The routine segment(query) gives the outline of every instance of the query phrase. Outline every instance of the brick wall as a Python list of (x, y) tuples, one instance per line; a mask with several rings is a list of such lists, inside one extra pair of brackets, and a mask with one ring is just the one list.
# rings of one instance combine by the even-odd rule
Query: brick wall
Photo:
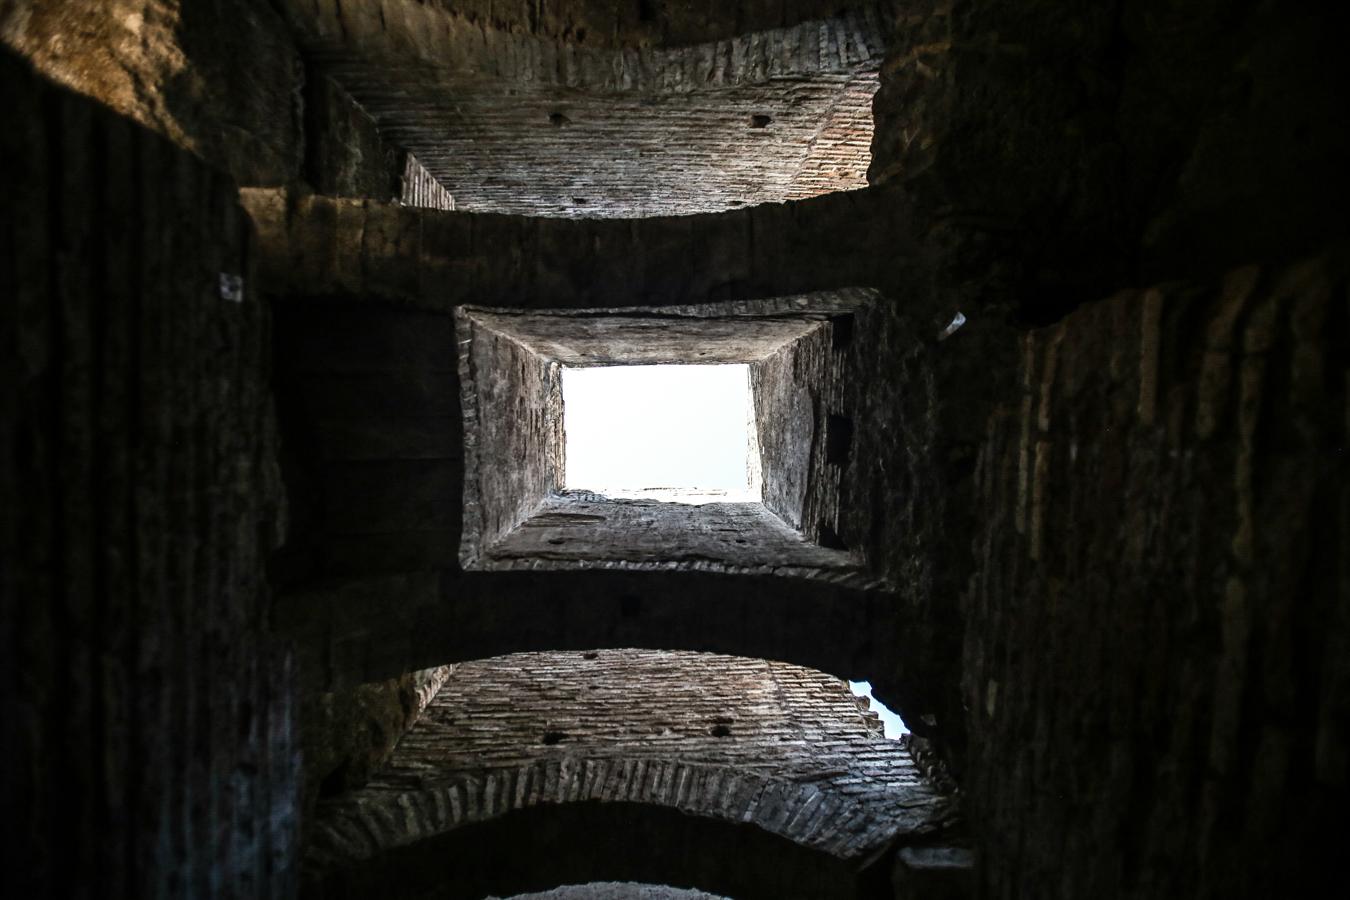
[(318, 193), (336, 196), (361, 197), (386, 201), (403, 199), (404, 154), (382, 136), (374, 118), (355, 101), (344, 89), (311, 63), (304, 72), (303, 107), (305, 120), (303, 177)]
[(296, 759), (290, 664), (265, 631), (271, 603), (263, 569), (283, 511), (268, 379), (268, 306), (255, 281), (254, 244), (233, 184), (166, 140), (38, 78), (7, 54), (0, 61), (0, 79), (13, 120), (0, 139), (6, 214), (0, 222), (0, 336), (5, 342), (0, 487), (3, 604), (0, 608), (0, 689), (4, 808), (11, 819), (3, 869), (6, 896), (288, 896), (294, 887)]
[(971, 741), (968, 788), (970, 819), (984, 848), (984, 888), (988, 896), (1139, 897), (1332, 896), (1345, 881), (1339, 835), (1350, 770), (1349, 620), (1346, 613), (1347, 505), (1346, 473), (1347, 293), (1345, 249), (1290, 265), (1238, 268), (1218, 282), (1168, 285), (1117, 294), (1025, 337), (1016, 398), (991, 418), (979, 465), (977, 566), (964, 606), (968, 624), (963, 684)]
[(287, 9), (307, 52), (377, 117), (389, 135), (410, 149), (464, 210), (525, 215), (628, 218), (724, 210), (736, 206), (863, 187), (871, 143), (870, 105), (887, 30), (879, 5), (863, 4), (789, 27), (740, 32), (706, 43), (611, 48), (596, 43), (492, 27), (492, 17), (459, 16), (433, 4), (388, 0), (377, 3), (292, 0)]
[[(717, 821), (746, 823), (839, 860), (853, 860), (853, 877), (873, 853), (890, 844), (930, 841), (954, 824), (953, 803), (921, 778), (904, 742), (882, 739), (880, 723), (841, 681), (814, 670), (757, 659), (644, 650), (602, 650), (589, 652), (517, 654), (457, 665), (417, 726), (404, 737), (390, 763), (367, 787), (322, 805), (306, 861), (308, 876), (338, 897), (349, 865), (536, 806), (643, 803)], [(717, 882), (719, 865), (709, 857), (678, 876), (677, 884)], [(512, 873), (483, 873), (467, 859), (457, 876), (474, 884)], [(836, 896), (842, 882), (817, 895), (798, 886), (788, 896)], [(385, 888), (410, 886), (393, 873)], [(520, 871), (548, 864), (521, 859)], [(756, 871), (760, 861), (746, 860), (747, 870)], [(766, 884), (777, 879), (759, 871)], [(416, 865), (403, 870), (415, 879)]]

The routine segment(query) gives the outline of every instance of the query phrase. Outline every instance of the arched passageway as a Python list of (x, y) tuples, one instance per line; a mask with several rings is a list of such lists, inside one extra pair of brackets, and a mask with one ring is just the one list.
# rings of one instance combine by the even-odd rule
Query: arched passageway
[[(306, 852), (306, 882), (315, 897), (363, 896), (364, 885), (395, 886), (403, 896), (479, 897), (595, 880), (628, 880), (687, 886), (743, 897), (861, 897), (869, 864), (896, 846), (938, 840), (956, 825), (954, 800), (920, 774), (906, 742), (884, 739), (880, 724), (850, 693), (846, 683), (816, 670), (766, 660), (698, 653), (626, 649), (512, 654), (458, 665), (384, 768), (364, 787), (322, 802)], [(451, 885), (443, 863), (448, 857), (458, 860)]]
[(558, 884), (605, 880), (622, 880), (679, 885), (744, 900), (859, 900), (890, 897), (886, 888), (889, 872), (871, 860), (843, 859), (774, 834), (761, 827), (639, 802), (585, 801), (523, 808), (397, 847), (304, 884), (301, 895), (309, 900), (337, 900), (397, 896), (429, 900), (472, 900), (547, 889)]

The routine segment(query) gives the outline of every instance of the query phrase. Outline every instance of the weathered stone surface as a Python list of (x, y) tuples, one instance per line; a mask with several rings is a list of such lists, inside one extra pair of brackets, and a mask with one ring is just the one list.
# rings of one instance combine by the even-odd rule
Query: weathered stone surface
[[(418, 725), (404, 738), (389, 765), (366, 788), (323, 805), (306, 861), (310, 879), (335, 881), (354, 861), (537, 805), (599, 801), (670, 806), (693, 816), (747, 823), (842, 859), (861, 859), (890, 841), (914, 840), (952, 825), (954, 802), (923, 782), (903, 742), (882, 739), (879, 721), (856, 700), (843, 682), (812, 670), (754, 659), (634, 650), (601, 650), (592, 652), (514, 655), (458, 665)], [(689, 872), (693, 884), (705, 873)]]
[(320, 797), (328, 797), (363, 786), (374, 772), (388, 760), (399, 740), (414, 724), (450, 674), (452, 667), (438, 667), (406, 674), (396, 679), (327, 692), (309, 692), (302, 695), (298, 719), (303, 756), (304, 782), (301, 822), (308, 828), (313, 826), (313, 812)]
[(848, 546), (840, 535), (839, 488), (851, 453), (852, 419), (844, 414), (844, 394), (862, 395), (862, 385), (847, 385), (844, 370), (852, 354), (843, 336), (858, 318), (857, 312), (849, 312), (751, 367), (765, 505), (811, 541), (841, 551)]
[(52, 3), (19, 0), (0, 9), (0, 40), (29, 59), (42, 74), (155, 130), (231, 174), (237, 183), (247, 185), (291, 185), (301, 177), (305, 149), (300, 96), (303, 73), (300, 55), (281, 16), (268, 4), (242, 0), (68, 0)]
[(1327, 254), (1287, 266), (1239, 268), (1217, 283), (1175, 284), (1118, 294), (1025, 337), (1016, 394), (992, 417), (979, 464), (977, 569), (963, 601), (968, 624), (962, 683), (972, 747), (966, 782), (983, 857), (982, 890), (990, 894), (1131, 897), (1343, 894), (1347, 874), (1338, 861), (1347, 784), (1345, 745), (1350, 726), (1347, 684), (1346, 520), (1347, 253), (1340, 245)]
[[(259, 279), (282, 307), (274, 359), (291, 511), (288, 547), (272, 574), (291, 589), (276, 618), (297, 641), (305, 682), (330, 688), (507, 651), (635, 646), (730, 651), (867, 677), (954, 765), (974, 806), (981, 891), (991, 896), (1191, 897), (1347, 893), (1338, 854), (1347, 770), (1344, 465), (1345, 249), (1290, 267), (1345, 231), (1344, 11), (1293, 14), (1272, 2), (1078, 4), (906, 3), (876, 100), (874, 188), (712, 215), (593, 222), (425, 212), (388, 204), (254, 191), (260, 271), (245, 276), (245, 316)], [(5, 141), (4, 285), (19, 304), (7, 367), (41, 373), (3, 396), (3, 495), (22, 498), (0, 536), (9, 548), (43, 545), (48, 563), (3, 566), (7, 671), (6, 803), (33, 825), (5, 874), (70, 883), (106, 862), (108, 893), (178, 895), (236, 883), (241, 894), (285, 868), (290, 714), (264, 663), (258, 517), (272, 496), (260, 453), (244, 462), (236, 447), (265, 437), (266, 335), (220, 329), (196, 307), (198, 270), (216, 278), (243, 250), (203, 224), (234, 213), (229, 193), (171, 150), (100, 116), (35, 99), (20, 77)], [(707, 572), (457, 572), (464, 459), (453, 309), (459, 305), (553, 311), (752, 300), (863, 284), (887, 299), (854, 315), (842, 356), (822, 326), (777, 358), (765, 391), (791, 420), (777, 508), (809, 528), (821, 520), (894, 589), (888, 593), (800, 579)], [(306, 175), (295, 51), (274, 31), (270, 4), (8, 4), (4, 38), (51, 72), (179, 140), (248, 183), (361, 182), (373, 132), (352, 106), (335, 114), (333, 156)], [(647, 804), (531, 806), (460, 829), (420, 861), (439, 878), (449, 858), (512, 866), (493, 846), (542, 862), (631, 861), (625, 849), (651, 838), (672, 869), (733, 856), (767, 897), (851, 892), (858, 874), (789, 842)], [(541, 62), (496, 52), (573, 44), (557, 58), (645, 62), (694, 58), (710, 45), (767, 47), (763, 32), (838, 14), (818, 4), (511, 3), (441, 3), (479, 32), (493, 73), (535, 72)], [(812, 140), (850, 155), (870, 82), (808, 84), (803, 107), (841, 99)], [(355, 35), (413, 34), (392, 74), (413, 77), (442, 34), (372, 21), (414, 3), (343, 2)], [(594, 150), (585, 115), (521, 104), (532, 148)], [(765, 82), (730, 64), (721, 89), (659, 96), (736, 107)], [(757, 109), (736, 133), (751, 148), (789, 130)], [(704, 202), (726, 186), (712, 175), (672, 196)], [(490, 185), (503, 199), (529, 204), (536, 183)], [(824, 191), (829, 159), (792, 177)], [(671, 106), (638, 108), (631, 125), (646, 126)], [(818, 498), (793, 472), (828, 474)], [(564, 70), (530, 96), (556, 98)], [(252, 727), (275, 712), (271, 746)], [(938, 342), (958, 309), (968, 324)], [(1249, 262), (1222, 287), (1213, 273)]]
[[(252, 192), (266, 232), (297, 253), (276, 275), (292, 297), (282, 304), (283, 346), (295, 346), (297, 359), (333, 359), (334, 377), (313, 384), (318, 394), (291, 409), (349, 410), (367, 432), (396, 422), (378, 408), (410, 415), (435, 415), (426, 404), (445, 361), (435, 353), (457, 299), (494, 307), (494, 314), (541, 324), (525, 337), (547, 346), (548, 324), (564, 311), (675, 299), (686, 313), (744, 315), (773, 300), (753, 299), (756, 284), (791, 287), (823, 278), (846, 284), (864, 276), (895, 287), (896, 295), (867, 304), (846, 303), (851, 320), (839, 319), (844, 306), (802, 307), (822, 328), (808, 351), (778, 360), (779, 384), (810, 417), (773, 451), (784, 480), (812, 478), (817, 487), (780, 513), (802, 523), (807, 537), (856, 554), (873, 578), (887, 581), (900, 595), (880, 626), (884, 634), (900, 620), (916, 637), (903, 659), (868, 668), (879, 692), (921, 730), (955, 732), (963, 719), (954, 667), (962, 640), (953, 598), (969, 570), (969, 547), (950, 541), (950, 534), (969, 533), (967, 493), (975, 454), (998, 381), (987, 376), (992, 366), (1013, 364), (1013, 333), (999, 320), (969, 307), (970, 323), (941, 345), (932, 341), (952, 317), (948, 299), (929, 292), (912, 268), (881, 248), (896, 248), (897, 232), (876, 226), (895, 210), (880, 193), (848, 195), (715, 217), (644, 220), (629, 225), (410, 212), (376, 205), (305, 199), (287, 213), (280, 196)], [(455, 547), (482, 546), (440, 530), (340, 538), (331, 531), (310, 554), (310, 579), (458, 568)], [(423, 629), (410, 641), (372, 620), (385, 605), (375, 604), (364, 622), (344, 621), (313, 650), (343, 661), (326, 671), (364, 680), (449, 661), (426, 655), (442, 625)], [(421, 249), (456, 229), (453, 254), (464, 261), (459, 280), (438, 288), (385, 290), (367, 275), (384, 267), (415, 267), (407, 285), (442, 284), (423, 264), (445, 253)], [(646, 630), (639, 630), (650, 647), (745, 650), (718, 626), (694, 632)], [(477, 618), (472, 599), (481, 590), (453, 577), (444, 589), (451, 606), (466, 598), (464, 609), (423, 608), (430, 621), (446, 623), (468, 614), (493, 634), (497, 624)], [(661, 611), (670, 597), (657, 572), (632, 584)], [(518, 521), (536, 507), (547, 491), (506, 503), (497, 521)], [(376, 246), (367, 233), (372, 222), (414, 237), (395, 248)], [(377, 652), (362, 661), (337, 648), (362, 629)], [(394, 440), (391, 457), (423, 453), (424, 436), (410, 431)], [(860, 642), (838, 635), (825, 641), (821, 653), (851, 657)], [(522, 572), (521, 589), (555, 593), (551, 574)], [(384, 499), (391, 510), (402, 508), (407, 491), (391, 483)], [(564, 635), (572, 624), (549, 614), (537, 625)], [(513, 398), (495, 413), (497, 427), (517, 417)], [(711, 589), (716, 602), (740, 589), (730, 582)], [(777, 421), (789, 407), (773, 400), (765, 420)], [(818, 615), (798, 612), (804, 635)], [(487, 478), (516, 477), (489, 463)], [(313, 450), (324, 457), (348, 451), (324, 445)], [(835, 291), (821, 294), (872, 298), (874, 293)], [(495, 451), (487, 460), (530, 458)], [(340, 490), (347, 474), (321, 482)], [(723, 298), (728, 302), (700, 307), (689, 302)], [(323, 602), (308, 590), (302, 608)], [(737, 640), (765, 645), (736, 628)], [(523, 397), (527, 407), (547, 407), (537, 398)], [(552, 306), (540, 316), (527, 308)], [(392, 381), (379, 370), (403, 373)], [(309, 534), (327, 530), (320, 520)]]
[(746, 363), (763, 359), (819, 327), (829, 317), (847, 313), (878, 298), (874, 290), (855, 288), (826, 292), (723, 303), (643, 308), (526, 311), (512, 308), (489, 309), (462, 307), (462, 314), (476, 323), (508, 336), (542, 358), (571, 366)]
[(720, 897), (699, 891), (653, 885), (611, 882), (599, 882), (581, 885), (569, 885), (545, 892), (515, 895), (511, 898), (488, 898), (488, 900), (727, 900)]
[(859, 286), (879, 288), (938, 331), (950, 321), (960, 301), (931, 293), (917, 259), (919, 250), (903, 194), (885, 190), (854, 191), (719, 214), (620, 221), (544, 219), (407, 209), (402, 206), (323, 197), (300, 197), (272, 190), (245, 190), (241, 195), (263, 237), (261, 266), (270, 288), (278, 297), (322, 303), (381, 303), (429, 312), (448, 312), (461, 305), (503, 308), (570, 309), (676, 306), (780, 297)]
[(0, 295), (0, 372), (0, 797), (9, 820), (0, 867), (0, 892), (9, 897), (291, 896), (295, 886), (297, 768), (291, 659), (266, 633), (272, 600), (264, 571), (283, 514), (272, 403), (268, 392), (269, 310), (255, 279), (256, 248), (232, 183), (158, 135), (45, 81), (7, 52), (0, 54), (0, 92), (12, 118), (0, 135)]
[(386, 201), (403, 198), (408, 154), (402, 154), (380, 134), (375, 120), (337, 83), (312, 67), (304, 74), (303, 111), (305, 119), (304, 178), (317, 192), (327, 195), (367, 198)]
[(609, 568), (656, 571), (687, 569), (868, 582), (849, 554), (812, 543), (760, 503), (710, 503), (696, 505), (648, 500), (615, 499), (582, 491), (566, 491), (548, 498), (514, 529), (486, 547), (475, 568), (546, 570), (576, 568)]
[(464, 526), (459, 558), (465, 566), (478, 558), (483, 547), (495, 543), (539, 509), (547, 497), (563, 483), (563, 430), (561, 368), (558, 363), (538, 356), (504, 334), (462, 316), (457, 321), (468, 326), (461, 336), (461, 377), (464, 418), (463, 436), (466, 464), (463, 508)]
[(627, 218), (712, 211), (863, 187), (871, 143), (870, 105), (887, 29), (882, 11), (870, 5), (817, 21), (690, 46), (613, 49), (503, 31), (427, 4), (401, 0), (338, 3), (333, 0), (291, 0), (289, 11), (308, 53), (375, 115), (385, 133), (412, 150), (463, 210), (531, 215)]
[(658, 572), (600, 568), (577, 571), (405, 572), (376, 576), (332, 578), (290, 591), (278, 604), (278, 627), (295, 640), (303, 677), (318, 690), (388, 679), (406, 671), (520, 650), (575, 649), (636, 646), (708, 651), (785, 660), (856, 680), (871, 680), (886, 703), (895, 709), (890, 648), (915, 627), (893, 595), (825, 580), (675, 569)]
[[(814, 447), (811, 433), (780, 431), (781, 395), (810, 395), (808, 406), (842, 391), (839, 356), (822, 370), (793, 363), (795, 352), (786, 356), (789, 368), (757, 366), (756, 413), (769, 448), (762, 456), (771, 497), (778, 498), (782, 481), (800, 481), (803, 494), (789, 519), (755, 504), (692, 507), (674, 503), (615, 501), (600, 497), (554, 496), (562, 488), (563, 418), (559, 363), (612, 364), (743, 362), (762, 358), (805, 341), (834, 340), (826, 315), (846, 315), (878, 299), (875, 291), (852, 289), (816, 294), (701, 306), (539, 313), (459, 307), (466, 463), (465, 520), (459, 559), (464, 567), (549, 569), (594, 566), (661, 569), (684, 568), (835, 577), (862, 575), (837, 534), (838, 460), (826, 460), (827, 450), (839, 454), (840, 415), (821, 416), (821, 428), (833, 421), (834, 443)], [(808, 497), (811, 522), (803, 529), (801, 505)], [(576, 514), (572, 507), (601, 503), (591, 514)], [(766, 381), (781, 386), (775, 392), (762, 389)]]

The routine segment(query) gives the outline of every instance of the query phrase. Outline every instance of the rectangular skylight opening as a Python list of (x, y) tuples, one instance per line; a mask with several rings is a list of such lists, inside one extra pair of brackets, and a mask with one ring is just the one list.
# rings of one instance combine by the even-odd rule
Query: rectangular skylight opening
[(695, 504), (714, 502), (760, 502), (762, 498), (759, 453), (748, 364), (563, 367), (562, 376), (565, 442), (564, 487), (571, 490), (586, 490), (616, 498), (647, 499)]

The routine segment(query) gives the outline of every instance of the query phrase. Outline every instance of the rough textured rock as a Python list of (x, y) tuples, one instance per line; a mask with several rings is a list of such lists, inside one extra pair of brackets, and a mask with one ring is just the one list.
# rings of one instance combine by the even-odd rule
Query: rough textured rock
[(294, 889), (296, 761), (291, 661), (266, 634), (271, 603), (264, 567), (282, 516), (281, 485), (275, 462), (276, 432), (268, 386), (269, 311), (251, 263), (257, 253), (233, 184), (161, 137), (45, 81), (6, 53), (0, 56), (0, 83), (13, 120), (0, 136), (0, 181), (6, 212), (0, 219), (0, 334), (5, 348), (0, 397), (0, 571), (4, 580), (0, 608), (0, 797), (15, 826), (4, 843), (3, 892), (12, 897), (221, 895), (286, 898)]
[(278, 603), (278, 627), (296, 642), (305, 681), (319, 690), (391, 678), (399, 672), (519, 650), (639, 646), (704, 650), (786, 660), (856, 680), (871, 680), (889, 706), (895, 682), (888, 674), (896, 665), (888, 649), (917, 626), (893, 595), (834, 581), (677, 568), (657, 572), (604, 568), (587, 570), (466, 572), (422, 571), (322, 580), (288, 592)]
[[(871, 279), (894, 286), (895, 295), (864, 307), (849, 303), (852, 324), (830, 321), (827, 342), (781, 368), (784, 391), (806, 402), (820, 443), (781, 447), (774, 460), (782, 472), (813, 473), (819, 489), (783, 514), (800, 517), (808, 538), (857, 553), (872, 577), (886, 581), (902, 594), (881, 629), (900, 623), (916, 636), (911, 652), (869, 671), (881, 696), (927, 733), (930, 720), (957, 734), (962, 719), (955, 665), (962, 639), (954, 602), (969, 566), (969, 546), (951, 542), (950, 533), (969, 533), (968, 484), (997, 381), (986, 377), (992, 366), (1014, 364), (1013, 332), (977, 306), (968, 325), (941, 344), (934, 338), (951, 319), (950, 300), (930, 289), (915, 265), (884, 251), (901, 249), (901, 215), (882, 228), (896, 208), (883, 193), (845, 195), (712, 217), (642, 220), (634, 223), (576, 222), (421, 212), (327, 200), (302, 200), (288, 211), (279, 195), (254, 192), (249, 195), (279, 255), (272, 270), (289, 296), (281, 305), (280, 340), (289, 367), (304, 371), (289, 417), (316, 446), (306, 454), (319, 508), (312, 547), (296, 546), (298, 583), (316, 576), (340, 579), (455, 568), (458, 534), (453, 521), (460, 447), (442, 384), (450, 316), (459, 299), (493, 306), (495, 314), (541, 323), (523, 338), (547, 347), (548, 324), (567, 310), (610, 307), (639, 298), (653, 304), (728, 299), (702, 311), (744, 316), (763, 302), (738, 299), (784, 293), (819, 279)], [(416, 608), (443, 589), (467, 605), (426, 612), (440, 622), (471, 613), (479, 589), (450, 575), (406, 601)], [(358, 668), (377, 677), (447, 661), (393, 648), (396, 669)], [(672, 596), (655, 575), (637, 591), (662, 611)], [(502, 522), (527, 512), (543, 498), (543, 488), (532, 500), (513, 501)], [(353, 619), (322, 640), (345, 642)], [(723, 635), (714, 647), (745, 653)], [(386, 627), (365, 621), (372, 643)], [(536, 589), (551, 593), (553, 582), (541, 573)], [(821, 650), (830, 657), (839, 649), (832, 636)], [(490, 460), (521, 458), (519, 453), (494, 453)], [(308, 591), (302, 608), (323, 602)], [(683, 640), (689, 633), (679, 629), (664, 640)], [(514, 477), (490, 465), (493, 479)], [(303, 507), (303, 474), (294, 499)]]
[(747, 301), (644, 308), (527, 311), (516, 308), (485, 309), (465, 306), (461, 313), (474, 322), (504, 334), (541, 357), (568, 365), (650, 365), (680, 363), (716, 364), (753, 362), (767, 357), (815, 329), (832, 316), (842, 315), (877, 299), (876, 291), (855, 288), (793, 296), (760, 298)]
[[(812, 670), (754, 659), (634, 650), (604, 650), (585, 653), (520, 654), (458, 665), (418, 725), (403, 739), (389, 766), (366, 788), (323, 805), (307, 858), (307, 876), (333, 891), (353, 862), (540, 804), (642, 803), (675, 808), (694, 816), (750, 824), (838, 858), (860, 860), (888, 842), (921, 839), (953, 824), (953, 803), (922, 780), (903, 742), (881, 738), (879, 721), (836, 679)], [(684, 885), (716, 880), (716, 866), (685, 872)]]
[[(306, 73), (303, 97), (306, 137), (304, 174), (307, 182), (318, 192), (325, 195), (359, 197), (386, 201), (396, 199), (406, 202), (404, 182), (409, 174), (409, 155), (401, 152), (380, 134), (375, 121), (340, 85), (311, 67)], [(411, 170), (415, 181), (417, 170), (413, 161)]]
[(360, 787), (388, 760), (399, 740), (414, 724), (450, 673), (451, 668), (444, 666), (406, 674), (396, 679), (327, 692), (307, 692), (301, 696), (299, 722), (304, 768), (302, 823), (311, 828), (313, 810), (321, 796), (331, 796)]
[(857, 313), (848, 313), (752, 366), (751, 373), (766, 506), (810, 540), (836, 550), (848, 549), (840, 535), (839, 490), (841, 475), (851, 453), (853, 419), (842, 414), (842, 399), (846, 390), (843, 371)]
[(760, 503), (710, 503), (696, 505), (648, 500), (615, 499), (582, 491), (568, 491), (548, 498), (515, 529), (485, 548), (480, 568), (546, 570), (593, 567), (656, 571), (688, 569), (856, 581), (867, 584), (856, 563), (847, 553), (813, 544)]
[(159, 132), (232, 175), (237, 183), (247, 185), (289, 185), (299, 180), (305, 152), (301, 97), (303, 70), (300, 55), (281, 16), (269, 4), (252, 0), (65, 0), (58, 4), (19, 0), (0, 9), (0, 40), (29, 59), (42, 74)]
[[(981, 890), (988, 896), (1318, 896), (1338, 889), (1347, 757), (1344, 584), (1345, 247), (1293, 266), (1346, 233), (1344, 11), (1291, 12), (1268, 0), (1094, 3), (958, 1), (903, 4), (879, 75), (871, 188), (711, 215), (584, 221), (448, 213), (274, 191), (249, 192), (262, 243), (245, 247), (230, 192), (189, 159), (118, 120), (49, 100), (19, 72), (4, 156), (7, 296), (17, 297), (5, 414), (4, 508), (6, 685), (6, 805), (32, 824), (5, 876), (67, 885), (93, 870), (114, 895), (283, 891), (294, 780), (285, 671), (270, 668), (261, 573), (273, 516), (263, 321), (219, 322), (220, 273), (244, 275), (244, 318), (264, 292), (281, 308), (273, 354), (291, 518), (272, 576), (289, 590), (276, 611), (310, 686), (332, 688), (502, 652), (642, 646), (740, 653), (866, 677), (954, 766), (974, 807)], [(521, 73), (545, 75), (498, 123), (527, 150), (584, 152), (579, 168), (616, 159), (594, 133), (595, 92), (561, 109), (559, 85), (590, 85), (658, 101), (607, 128), (689, 135), (660, 114), (698, 108), (705, 129), (669, 149), (681, 204), (761, 200), (760, 186), (734, 197), (698, 151), (731, 134), (736, 153), (776, 147), (749, 168), (783, 197), (787, 136), (798, 159), (792, 190), (825, 191), (834, 163), (814, 146), (857, 158), (875, 54), (837, 27), (859, 14), (816, 3), (343, 2), (350, 40), (331, 32), (305, 75), (270, 3), (87, 3), (5, 5), (3, 39), (52, 75), (171, 137), (247, 183), (387, 191), (372, 121), (334, 91), (331, 117), (300, 101), (346, 70), (373, 98), (466, 144), (440, 92), (426, 109), (402, 108), (401, 78), (475, 88), (440, 52), (468, 34), (493, 93)], [(459, 572), (464, 469), (454, 307), (548, 311), (729, 303), (865, 284), (887, 299), (854, 312), (846, 353), (819, 326), (763, 370), (793, 429), (773, 503), (823, 538), (822, 519), (890, 590), (725, 571)], [(773, 834), (645, 803), (533, 805), (452, 830), (419, 860), (390, 851), (376, 863), (438, 879), (425, 897), (488, 892), (468, 876), (445, 885), (445, 858), (513, 872), (503, 847), (551, 868), (549, 886), (582, 876), (663, 879), (696, 861), (735, 858), (766, 896), (835, 896), (857, 887), (858, 872)], [(775, 42), (825, 18), (841, 52), (808, 74), (771, 71)], [(588, 206), (550, 171), (489, 188), (500, 203)], [(762, 54), (726, 65), (709, 91), (676, 84), (718, 45)], [(334, 729), (355, 738), (371, 720), (407, 718), (391, 687)], [(882, 890), (933, 862), (899, 856), (880, 869)], [(457, 32), (407, 29), (402, 12), (433, 17), (450, 9)], [(803, 120), (746, 107), (799, 91)], [(576, 872), (565, 867), (597, 859), (650, 871)], [(528, 778), (567, 778), (551, 760)], [(651, 859), (623, 851), (650, 840)]]
[(476, 560), (484, 548), (496, 543), (538, 510), (548, 495), (562, 486), (564, 450), (561, 372), (559, 363), (538, 356), (507, 335), (461, 316), (459, 323), (471, 322), (466, 333), (458, 335), (464, 347), (460, 359), (464, 423), (463, 436), (466, 467), (463, 496), (464, 531), (458, 558), (465, 566)]
[[(460, 334), (466, 471), (463, 538), (458, 559), (465, 567), (546, 569), (596, 565), (659, 569), (692, 567), (722, 570), (839, 577), (857, 569), (838, 536), (837, 499), (844, 416), (821, 414), (820, 429), (832, 428), (832, 442), (814, 447), (811, 434), (778, 429), (781, 405), (801, 400), (813, 407), (843, 391), (838, 353), (824, 355), (836, 363), (822, 368), (794, 363), (807, 352), (780, 348), (836, 341), (826, 316), (840, 317), (878, 299), (874, 291), (852, 290), (715, 305), (541, 313), (461, 307), (455, 312)], [(780, 499), (782, 482), (800, 482), (802, 498), (775, 516), (758, 504), (689, 507), (678, 504), (551, 496), (563, 487), (563, 413), (559, 364), (741, 363), (761, 359), (777, 352), (788, 367), (756, 365), (756, 418), (764, 423), (762, 460), (772, 505)], [(802, 503), (808, 502), (809, 526), (801, 526)], [(574, 506), (597, 504), (592, 513), (575, 513)]]

